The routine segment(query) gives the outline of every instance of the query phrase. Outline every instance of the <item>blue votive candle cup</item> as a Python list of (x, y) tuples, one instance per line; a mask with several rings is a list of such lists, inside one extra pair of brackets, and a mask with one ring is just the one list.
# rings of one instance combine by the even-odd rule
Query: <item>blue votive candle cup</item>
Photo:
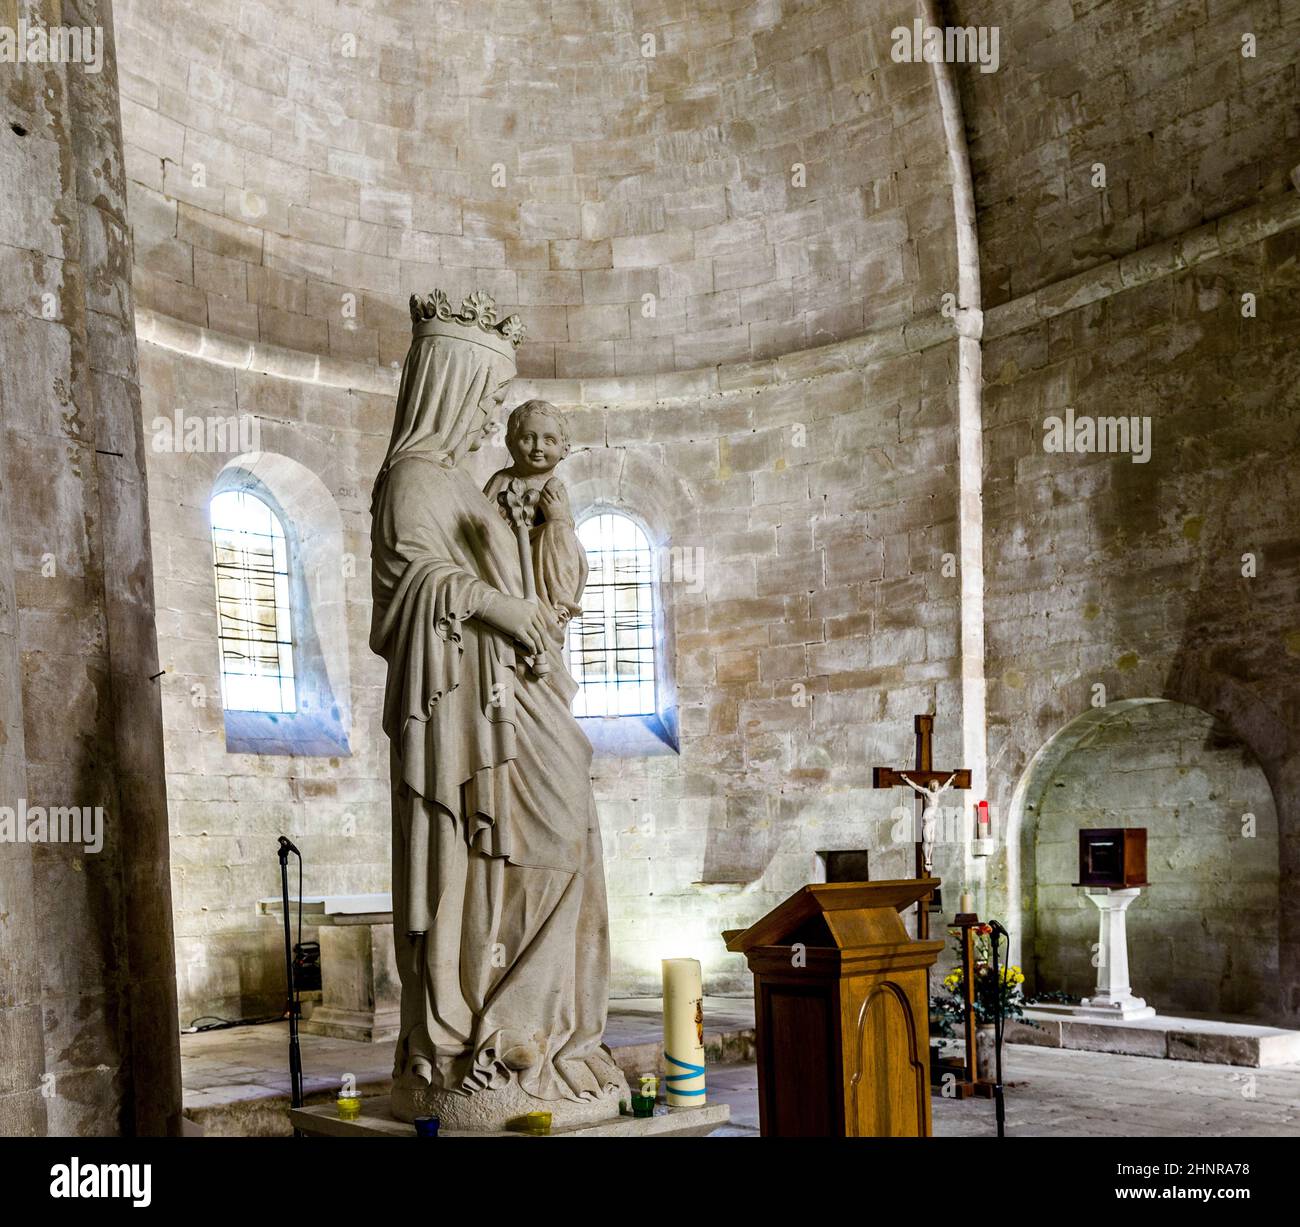
[(417, 1137), (437, 1137), (439, 1133), (440, 1118), (432, 1116), (415, 1117), (413, 1123)]

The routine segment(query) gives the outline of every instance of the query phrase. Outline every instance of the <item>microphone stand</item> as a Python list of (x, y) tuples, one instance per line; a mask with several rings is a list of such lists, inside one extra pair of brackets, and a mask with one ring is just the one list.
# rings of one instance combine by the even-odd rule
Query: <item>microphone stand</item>
[[(303, 1107), (303, 1082), (299, 1030), (300, 1000), (294, 972), (292, 942), (290, 923), (287, 862), (290, 851), (298, 856), (300, 868), (299, 916), (301, 921), (301, 876), (302, 856), (289, 840), (280, 836), (278, 854), (281, 871), (287, 989), (287, 1009), (289, 1021), (289, 1065), (291, 1085), (291, 1104), (293, 1108)], [(299, 1131), (295, 1128), (295, 1136), (301, 1136)]]
[(994, 1014), (995, 1078), (993, 1089), (997, 1136), (1005, 1138), (1005, 1109), (1002, 1067), (1002, 1050), (1004, 1023), (1003, 987), (999, 967), (999, 950), (1002, 938), (1007, 936), (1009, 956), (1009, 935), (999, 922), (993, 921), (992, 963), (994, 983), (997, 989)]

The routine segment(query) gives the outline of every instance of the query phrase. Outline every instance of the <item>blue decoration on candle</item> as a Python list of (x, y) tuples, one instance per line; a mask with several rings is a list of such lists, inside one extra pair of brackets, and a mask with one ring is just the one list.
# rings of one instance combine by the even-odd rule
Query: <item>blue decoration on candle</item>
[[(692, 1080), (697, 1077), (703, 1078), (705, 1071), (705, 1065), (695, 1065), (682, 1061), (665, 1052), (665, 1061), (687, 1072), (666, 1075), (665, 1080), (669, 1084)], [(674, 1086), (669, 1086), (669, 1093), (679, 1096), (690, 1096), (703, 1095), (707, 1092), (705, 1087), (689, 1090)]]

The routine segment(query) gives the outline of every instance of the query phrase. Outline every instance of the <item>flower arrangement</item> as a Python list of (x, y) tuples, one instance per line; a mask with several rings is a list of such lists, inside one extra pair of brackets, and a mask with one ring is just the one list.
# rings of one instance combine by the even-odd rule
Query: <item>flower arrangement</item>
[[(992, 928), (981, 924), (975, 930), (973, 975), (975, 980), (974, 1007), (976, 1024), (993, 1024), (1000, 998), (1004, 1020), (1024, 1020), (1024, 974), (1018, 965), (1000, 965), (995, 979), (992, 963)], [(960, 966), (946, 975), (942, 983), (943, 993), (933, 997), (931, 1014), (940, 1035), (951, 1036), (960, 1032), (965, 1020), (965, 1000), (964, 973)]]

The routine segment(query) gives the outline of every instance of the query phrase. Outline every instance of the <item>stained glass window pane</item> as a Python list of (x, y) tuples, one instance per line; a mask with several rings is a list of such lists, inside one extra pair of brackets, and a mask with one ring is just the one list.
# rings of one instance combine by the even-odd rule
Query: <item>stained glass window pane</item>
[(227, 710), (287, 712), (297, 711), (289, 593), (288, 547), (281, 522), (268, 505), (247, 491), (227, 491), (213, 497), (210, 506), (218, 619), (218, 632), (223, 707)]
[(572, 708), (577, 716), (649, 715), (655, 712), (653, 553), (644, 532), (629, 517), (605, 512), (584, 520), (576, 530), (588, 557), (589, 575), (582, 599), (582, 614), (570, 623), (568, 643), (571, 670), (580, 687)]

